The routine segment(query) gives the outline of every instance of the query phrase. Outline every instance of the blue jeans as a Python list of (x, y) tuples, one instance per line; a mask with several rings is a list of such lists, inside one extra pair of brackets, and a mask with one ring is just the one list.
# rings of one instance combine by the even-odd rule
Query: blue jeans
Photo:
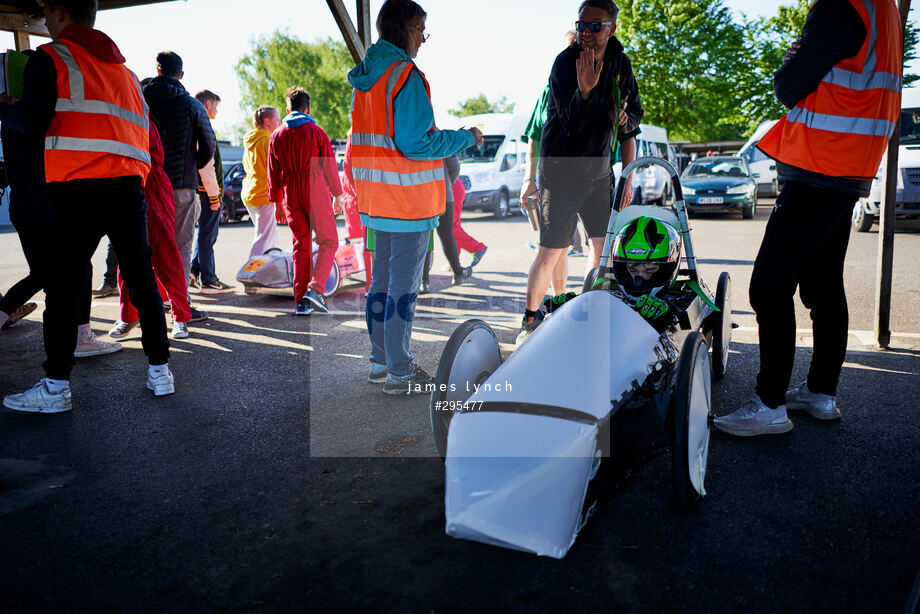
[(404, 376), (412, 373), (415, 365), (410, 348), (410, 342), (417, 296), (422, 278), (424, 259), (429, 243), (430, 231), (410, 232), (391, 232), (375, 231), (376, 243), (371, 284), (366, 303), (366, 322), (371, 344), (370, 362), (386, 365), (389, 373), (395, 376)]
[(192, 271), (200, 273), (200, 279), (202, 284), (210, 283), (217, 280), (214, 252), (214, 248), (218, 235), (220, 215), (220, 210), (212, 211), (206, 194), (198, 192), (198, 196), (201, 203), (201, 209), (198, 221), (198, 232), (191, 265)]

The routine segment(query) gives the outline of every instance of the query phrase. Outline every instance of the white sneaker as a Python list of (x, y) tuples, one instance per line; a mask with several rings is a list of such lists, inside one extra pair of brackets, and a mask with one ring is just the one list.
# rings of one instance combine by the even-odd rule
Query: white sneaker
[(170, 337), (174, 339), (184, 339), (189, 337), (189, 332), (186, 323), (182, 322), (174, 322), (172, 330)]
[(805, 381), (786, 392), (786, 407), (791, 410), (803, 410), (816, 419), (825, 420), (834, 420), (842, 417), (836, 402), (836, 396), (811, 392)]
[(75, 349), (74, 356), (78, 358), (108, 354), (119, 351), (123, 348), (119, 343), (107, 342), (102, 341), (97, 338), (94, 332), (91, 330), (83, 334), (78, 334), (77, 344)]
[(763, 404), (759, 396), (755, 394), (738, 409), (730, 414), (714, 418), (714, 425), (721, 430), (730, 434), (743, 437), (770, 434), (779, 434), (787, 432), (793, 429), (793, 423), (788, 418), (785, 405), (772, 409)]
[(155, 396), (163, 396), (175, 393), (174, 377), (172, 373), (166, 368), (156, 373), (151, 373), (148, 368), (148, 376), (146, 384), (147, 389), (153, 391)]
[(19, 394), (9, 395), (4, 398), (3, 403), (5, 407), (17, 411), (33, 413), (60, 413), (72, 410), (71, 388), (67, 388), (58, 393), (51, 393), (47, 388), (43, 379), (31, 389)]
[(139, 324), (139, 320), (135, 320), (134, 322), (126, 322), (121, 320), (117, 320), (113, 327), (110, 330), (108, 334), (111, 338), (118, 339), (122, 339), (126, 337), (131, 330)]

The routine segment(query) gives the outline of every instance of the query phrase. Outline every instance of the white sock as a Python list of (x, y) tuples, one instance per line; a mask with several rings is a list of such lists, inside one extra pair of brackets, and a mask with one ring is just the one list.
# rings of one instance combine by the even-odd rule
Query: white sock
[(67, 380), (52, 379), (47, 377), (43, 379), (45, 386), (49, 393), (54, 394), (58, 394), (65, 390), (69, 389), (69, 381)]
[(171, 374), (167, 363), (161, 365), (149, 365), (148, 372), (150, 376), (155, 377), (165, 373), (166, 374)]

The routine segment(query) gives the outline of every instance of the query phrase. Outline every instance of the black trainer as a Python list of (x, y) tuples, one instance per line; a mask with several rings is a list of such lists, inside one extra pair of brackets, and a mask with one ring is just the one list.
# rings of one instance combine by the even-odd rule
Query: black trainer
[(328, 313), (329, 310), (323, 295), (310, 288), (305, 294), (302, 300), (307, 300), (311, 305), (314, 311), (321, 313)]
[(205, 320), (208, 318), (208, 312), (191, 307), (190, 306), (191, 315), (191, 319), (187, 322), (197, 322)]
[(422, 369), (416, 366), (413, 372), (404, 376), (396, 376), (392, 374), (388, 374), (383, 390), (385, 394), (392, 395), (396, 395), (429, 394), (433, 389), (434, 385), (433, 378)]
[(524, 342), (535, 330), (544, 318), (544, 314), (542, 310), (536, 312), (536, 315), (529, 321), (525, 315), (522, 319), (522, 324), (521, 329), (515, 341), (515, 345), (518, 346)]
[(453, 281), (452, 285), (460, 285), (466, 280), (471, 278), (473, 274), (472, 267), (463, 267), (459, 275), (454, 275)]

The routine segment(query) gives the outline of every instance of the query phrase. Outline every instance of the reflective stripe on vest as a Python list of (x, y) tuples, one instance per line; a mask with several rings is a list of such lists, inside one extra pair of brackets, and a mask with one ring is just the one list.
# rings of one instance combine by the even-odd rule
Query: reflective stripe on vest
[(875, 176), (886, 146), (894, 132), (900, 111), (900, 98), (902, 63), (902, 30), (899, 10), (892, 0), (849, 0), (850, 4), (859, 15), (866, 32), (866, 38), (855, 56), (839, 60), (828, 72), (816, 88), (800, 101), (761, 138), (757, 146), (769, 157), (798, 168), (833, 177), (868, 179)]
[(394, 186), (401, 186), (405, 187), (422, 185), (436, 181), (445, 181), (443, 163), (440, 168), (407, 173), (403, 173), (379, 170), (380, 169), (353, 168), (353, 176), (356, 181), (366, 181)]
[[(84, 178), (104, 178), (126, 174), (137, 174), (145, 178), (151, 164), (147, 134), (149, 130), (148, 110), (139, 82), (134, 74), (122, 65), (138, 95), (128, 103), (140, 106), (141, 113), (106, 100), (86, 98), (87, 87), (81, 65), (68, 45), (59, 40), (41, 46), (54, 59), (60, 60), (57, 66), (59, 74), (62, 65), (67, 71), (58, 75), (58, 98), (54, 108), (56, 113), (45, 140), (46, 172), (48, 182)], [(118, 156), (135, 161), (119, 163), (116, 158), (104, 161), (85, 154), (101, 154)], [(108, 122), (98, 119), (87, 118), (85, 124), (74, 119), (82, 114), (112, 117)], [(102, 64), (101, 68), (92, 67), (106, 78), (112, 78), (113, 67)], [(117, 121), (130, 123), (134, 128), (124, 133), (125, 140), (119, 140), (122, 134)], [(100, 126), (101, 133), (99, 138), (87, 134), (87, 126)], [(106, 81), (101, 86), (101, 90), (117, 86)], [(74, 157), (84, 153), (82, 158), (63, 156), (67, 152), (74, 152)], [(115, 96), (110, 100), (125, 100), (125, 96)]]
[(134, 159), (150, 164), (150, 158), (149, 153), (122, 142), (102, 139), (94, 139), (59, 136), (48, 136), (45, 140), (45, 149), (73, 151), (94, 152), (112, 154)]
[(861, 74), (833, 66), (821, 81), (855, 90), (886, 89), (897, 92), (902, 90), (902, 79), (900, 75), (875, 71), (877, 60), (876, 45), (878, 37), (878, 28), (875, 9), (870, 0), (860, 0), (868, 13), (869, 25), (867, 34), (868, 50)]
[(370, 133), (353, 133), (351, 137), (353, 145), (365, 145), (377, 147), (394, 151), (398, 151), (395, 140), (387, 136)]
[(885, 120), (876, 120), (864, 118), (857, 118), (816, 113), (800, 107), (795, 107), (786, 116), (787, 121), (795, 123), (802, 123), (811, 128), (834, 132), (862, 135), (890, 137), (893, 133), (896, 123)]

